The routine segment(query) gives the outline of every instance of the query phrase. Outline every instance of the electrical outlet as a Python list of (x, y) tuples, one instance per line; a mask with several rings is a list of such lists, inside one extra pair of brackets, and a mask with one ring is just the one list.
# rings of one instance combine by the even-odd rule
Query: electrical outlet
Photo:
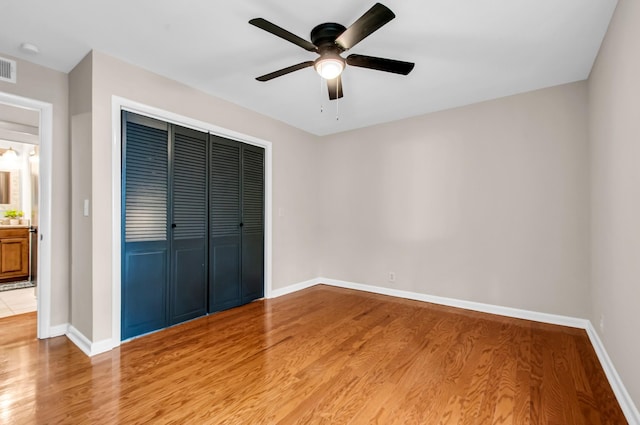
[(396, 280), (396, 276), (395, 272), (389, 272), (388, 278), (389, 282), (395, 282)]
[(601, 314), (600, 319), (599, 327), (601, 332), (604, 332), (605, 326), (605, 321), (604, 314)]

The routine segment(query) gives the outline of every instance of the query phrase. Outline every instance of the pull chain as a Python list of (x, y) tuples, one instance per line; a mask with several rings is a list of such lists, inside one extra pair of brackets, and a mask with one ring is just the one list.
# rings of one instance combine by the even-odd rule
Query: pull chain
[(319, 78), (320, 82), (320, 98), (319, 96), (320, 102), (320, 113), (323, 113), (323, 104), (322, 100), (323, 86), (323, 80), (325, 80), (321, 77)]
[(336, 85), (336, 121), (339, 121), (339, 97), (338, 95), (340, 91), (340, 85), (341, 79), (339, 78), (337, 78)]

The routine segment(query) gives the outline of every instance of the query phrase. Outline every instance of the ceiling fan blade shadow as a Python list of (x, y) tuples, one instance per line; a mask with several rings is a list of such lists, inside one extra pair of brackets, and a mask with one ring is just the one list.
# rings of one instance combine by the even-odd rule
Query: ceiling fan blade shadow
[(343, 86), (341, 76), (339, 76), (333, 79), (326, 80), (329, 94), (329, 99), (334, 100), (343, 97)]
[(345, 50), (349, 50), (362, 40), (396, 17), (395, 14), (387, 7), (379, 3), (377, 3), (364, 14), (338, 37), (335, 42)]
[(278, 77), (309, 67), (313, 66), (314, 62), (312, 61), (308, 61), (301, 63), (284, 68), (261, 76), (256, 78), (257, 81), (265, 82)]
[(348, 65), (353, 66), (367, 68), (382, 71), (405, 75), (409, 74), (413, 69), (415, 65), (414, 63), (395, 60), (391, 59), (367, 56), (363, 55), (353, 54), (347, 57), (346, 61)]
[(314, 44), (272, 23), (262, 18), (250, 19), (249, 23), (274, 35), (275, 35), (301, 47), (306, 50), (313, 52), (317, 52), (317, 48)]

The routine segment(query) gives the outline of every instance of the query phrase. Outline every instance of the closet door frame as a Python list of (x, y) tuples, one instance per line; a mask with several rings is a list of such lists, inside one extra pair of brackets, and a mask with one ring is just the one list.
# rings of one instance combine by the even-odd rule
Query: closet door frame
[(121, 234), (122, 189), (121, 184), (122, 169), (121, 165), (122, 145), (121, 111), (127, 111), (199, 131), (206, 132), (225, 138), (264, 148), (265, 152), (264, 165), (264, 182), (265, 186), (264, 213), (264, 298), (273, 298), (272, 281), (272, 170), (272, 142), (221, 127), (216, 125), (117, 96), (112, 96), (112, 159), (111, 163), (112, 177), (112, 216), (113, 220), (111, 224), (112, 244), (111, 266), (112, 272), (112, 283), (111, 287), (112, 301), (112, 332), (110, 340), (101, 341), (92, 354), (107, 351), (121, 344), (121, 254), (122, 239)]

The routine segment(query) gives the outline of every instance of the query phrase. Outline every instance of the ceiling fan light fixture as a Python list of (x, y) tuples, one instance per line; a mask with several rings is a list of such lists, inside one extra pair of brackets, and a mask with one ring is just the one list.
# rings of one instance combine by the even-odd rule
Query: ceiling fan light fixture
[(338, 55), (326, 55), (322, 56), (315, 61), (314, 66), (319, 75), (324, 79), (331, 80), (339, 76), (343, 71), (345, 66), (345, 62), (343, 58)]
[(6, 160), (13, 160), (17, 159), (17, 152), (10, 147), (2, 154), (2, 158), (3, 158)]

